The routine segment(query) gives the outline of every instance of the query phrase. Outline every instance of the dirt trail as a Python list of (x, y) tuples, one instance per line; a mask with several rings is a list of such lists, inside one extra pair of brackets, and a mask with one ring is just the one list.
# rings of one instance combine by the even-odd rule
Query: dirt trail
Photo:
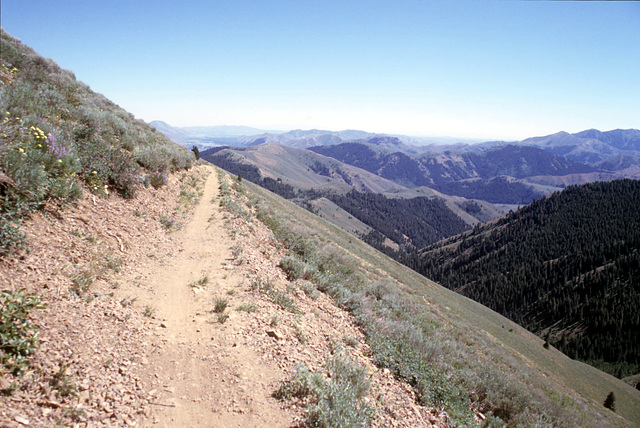
[[(285, 426), (291, 424), (292, 418), (271, 395), (284, 375), (277, 367), (260, 358), (249, 344), (243, 342), (240, 336), (241, 323), (219, 323), (213, 309), (215, 295), (223, 299), (241, 280), (230, 265), (231, 255), (229, 239), (223, 227), (223, 221), (218, 202), (218, 180), (215, 174), (209, 174), (204, 189), (204, 193), (191, 221), (175, 235), (183, 244), (175, 253), (175, 257), (167, 262), (155, 262), (145, 268), (154, 297), (151, 304), (158, 322), (158, 337), (147, 368), (147, 378), (141, 381), (154, 397), (152, 415), (143, 425), (178, 426), (217, 426), (221, 427), (240, 426)], [(208, 283), (201, 288), (191, 285), (206, 275)]]
[[(166, 187), (141, 190), (134, 200), (84, 197), (77, 206), (38, 215), (24, 225), (31, 252), (0, 260), (0, 282), (15, 291), (25, 287), (29, 293), (41, 295), (50, 307), (33, 313), (33, 323), (39, 327), (41, 344), (24, 379), (15, 380), (0, 370), (0, 389), (8, 388), (13, 380), (21, 386), (9, 397), (0, 397), (0, 426), (13, 427), (58, 425), (176, 427), (291, 427), (304, 425), (307, 397), (278, 401), (271, 395), (303, 365), (329, 379), (326, 360), (339, 351), (367, 369), (371, 387), (365, 401), (376, 409), (373, 427), (448, 426), (440, 410), (417, 406), (414, 390), (394, 378), (390, 371), (374, 366), (364, 335), (349, 314), (307, 280), (290, 281), (280, 265), (288, 251), (259, 219), (239, 180), (225, 177), (231, 203), (223, 210), (220, 206), (218, 177), (214, 168), (201, 166), (172, 177)], [(84, 274), (93, 280), (84, 292), (71, 293), (74, 279)], [(213, 310), (219, 299), (228, 302), (222, 317)], [(170, 230), (181, 221), (188, 221), (179, 231)], [(191, 205), (200, 191), (200, 202)]]

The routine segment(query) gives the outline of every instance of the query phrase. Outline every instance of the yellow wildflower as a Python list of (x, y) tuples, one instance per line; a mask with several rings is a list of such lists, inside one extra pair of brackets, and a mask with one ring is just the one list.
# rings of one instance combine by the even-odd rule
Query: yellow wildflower
[(23, 148), (19, 148), (19, 152), (24, 153), (24, 149)]
[(93, 175), (97, 174), (97, 171), (93, 170), (95, 171), (92, 171), (92, 174), (95, 174)]
[(62, 163), (62, 160), (60, 159), (57, 160), (58, 163)]

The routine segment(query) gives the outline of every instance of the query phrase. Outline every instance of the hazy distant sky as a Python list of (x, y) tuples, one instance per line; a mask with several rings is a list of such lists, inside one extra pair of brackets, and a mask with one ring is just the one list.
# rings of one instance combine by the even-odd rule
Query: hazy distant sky
[(470, 1), (351, 1), (259, 0), (201, 1), (113, 0), (103, 1), (1, 0), (1, 20), (4, 30), (75, 74), (77, 78), (145, 121), (163, 120), (174, 126), (211, 125), (244, 125), (267, 129), (351, 129), (412, 135), (519, 139), (563, 130), (575, 132), (587, 129), (640, 128), (640, 2)]

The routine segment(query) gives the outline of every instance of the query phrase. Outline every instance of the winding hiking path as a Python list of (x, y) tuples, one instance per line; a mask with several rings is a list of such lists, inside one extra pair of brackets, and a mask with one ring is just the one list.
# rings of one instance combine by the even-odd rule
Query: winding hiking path
[[(241, 335), (242, 322), (220, 324), (213, 312), (214, 296), (224, 297), (241, 282), (231, 265), (230, 239), (223, 228), (223, 220), (218, 201), (218, 180), (215, 174), (208, 174), (204, 188), (204, 192), (191, 221), (175, 235), (182, 243), (182, 247), (175, 251), (175, 257), (168, 262), (152, 264), (146, 268), (155, 297), (153, 305), (159, 323), (156, 347), (151, 354), (146, 378), (141, 381), (154, 397), (152, 415), (142, 425), (218, 427), (281, 426), (291, 425), (292, 418), (271, 395), (284, 376), (278, 367), (259, 357), (248, 343), (243, 342)], [(205, 287), (191, 286), (206, 275), (209, 280)]]

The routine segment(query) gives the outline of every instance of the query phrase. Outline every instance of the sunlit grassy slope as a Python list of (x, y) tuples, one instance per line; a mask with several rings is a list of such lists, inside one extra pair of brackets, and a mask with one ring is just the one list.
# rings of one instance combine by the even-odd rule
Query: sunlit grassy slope
[[(374, 192), (401, 191), (403, 187), (369, 172), (343, 163), (307, 150), (272, 144), (268, 144), (240, 149), (228, 149), (217, 153), (217, 155), (230, 154), (242, 162), (258, 166), (263, 176), (281, 180), (286, 183), (300, 189), (319, 188), (330, 188), (336, 190), (343, 188), (347, 191), (351, 188), (346, 184), (345, 179), (350, 182), (353, 187)], [(203, 158), (208, 158), (203, 152)]]
[[(253, 184), (243, 181), (242, 185), (256, 205), (265, 209), (278, 221), (280, 233), (289, 234), (289, 230), (297, 230), (307, 243), (299, 250), (296, 243), (291, 251), (307, 266), (315, 266), (323, 272), (317, 274), (320, 289), (333, 296), (339, 304), (351, 309), (366, 335), (373, 357), (381, 367), (388, 367), (398, 376), (413, 384), (421, 404), (445, 407), (458, 427), (473, 424), (473, 414), (468, 408), (500, 424), (504, 422), (516, 426), (640, 426), (640, 392), (625, 383), (590, 366), (570, 359), (553, 348), (545, 349), (541, 339), (486, 307), (444, 288), (385, 256), (332, 224)], [(616, 395), (616, 413), (604, 408), (602, 403), (611, 390)], [(327, 261), (336, 257), (326, 256), (329, 246), (347, 254), (334, 264)], [(341, 276), (336, 271), (351, 272)]]

